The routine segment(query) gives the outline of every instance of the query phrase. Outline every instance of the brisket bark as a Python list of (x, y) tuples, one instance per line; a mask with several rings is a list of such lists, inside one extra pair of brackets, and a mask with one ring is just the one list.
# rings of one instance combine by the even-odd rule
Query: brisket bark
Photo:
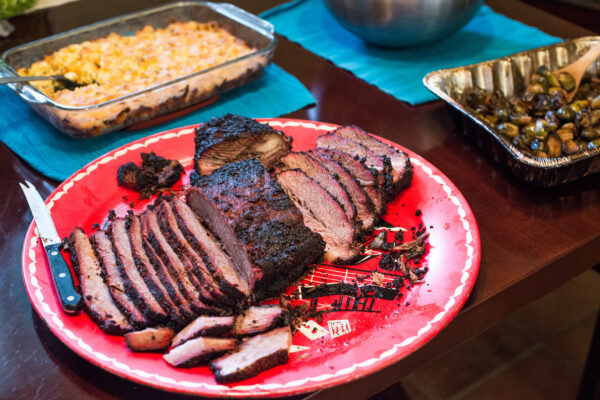
[(131, 331), (133, 328), (123, 313), (118, 309), (113, 300), (108, 287), (103, 278), (103, 272), (94, 252), (88, 237), (81, 228), (75, 228), (71, 233), (69, 237), (69, 248), (74, 269), (78, 272), (78, 277), (80, 282), (81, 292), (84, 299), (85, 308), (88, 314), (104, 333), (118, 335)]
[(113, 299), (118, 308), (126, 315), (130, 323), (136, 328), (141, 328), (147, 326), (148, 322), (140, 311), (126, 294), (124, 284), (116, 264), (116, 260), (110, 240), (104, 231), (98, 231), (91, 235), (91, 242), (105, 275), (106, 281)]
[(290, 328), (286, 326), (246, 339), (235, 352), (226, 355), (211, 362), (210, 366), (214, 373), (216, 381), (220, 383), (225, 383), (242, 380), (255, 376), (261, 372), (287, 362), (289, 358), (289, 350), (291, 346), (292, 336)]
[(309, 263), (314, 262), (323, 255), (324, 244), (321, 237), (313, 232), (304, 225), (301, 213), (281, 187), (255, 158), (229, 164), (215, 171), (210, 175), (200, 177), (195, 187), (191, 188), (187, 195), (188, 203), (222, 241), (224, 247), (238, 266), (252, 283), (256, 282), (254, 293), (258, 299), (280, 291), (303, 274)]
[(284, 190), (302, 213), (305, 225), (323, 238), (326, 244), (324, 257), (326, 261), (333, 263), (341, 263), (350, 261), (358, 255), (358, 246), (354, 243), (355, 227), (347, 221), (343, 210), (331, 195), (316, 182), (299, 170), (295, 169), (285, 171), (276, 175), (277, 180)]
[(299, 169), (323, 187), (343, 208), (347, 218), (350, 223), (354, 223), (356, 215), (356, 209), (351, 201), (348, 193), (329, 171), (322, 165), (320, 164), (306, 152), (291, 152), (281, 159), (277, 165), (277, 171), (283, 171), (289, 169)]
[(282, 156), (290, 150), (292, 139), (286, 136), (281, 132), (272, 128), (268, 125), (260, 123), (252, 119), (236, 115), (228, 114), (220, 118), (212, 119), (196, 129), (194, 166), (197, 173), (201, 175), (209, 174), (214, 170), (228, 163), (257, 157), (268, 169)]

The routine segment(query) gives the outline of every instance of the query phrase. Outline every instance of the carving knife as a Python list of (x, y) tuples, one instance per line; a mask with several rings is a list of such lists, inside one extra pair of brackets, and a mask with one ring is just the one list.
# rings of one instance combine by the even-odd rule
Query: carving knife
[(30, 182), (26, 181), (26, 185), (19, 183), (28, 203), (34, 218), (41, 241), (45, 250), (55, 288), (62, 307), (65, 312), (71, 314), (78, 312), (81, 308), (83, 304), (81, 295), (76, 291), (70, 269), (69, 268), (60, 252), (60, 246), (61, 240), (57, 232), (49, 211), (41, 196), (34, 186)]

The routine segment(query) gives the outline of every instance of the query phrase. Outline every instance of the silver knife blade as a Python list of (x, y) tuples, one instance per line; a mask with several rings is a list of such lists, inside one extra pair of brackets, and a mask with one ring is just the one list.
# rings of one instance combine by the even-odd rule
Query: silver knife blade
[(29, 181), (25, 180), (27, 186), (19, 183), (31, 210), (36, 224), (38, 233), (44, 246), (61, 243), (61, 241), (48, 209), (41, 196), (37, 190)]

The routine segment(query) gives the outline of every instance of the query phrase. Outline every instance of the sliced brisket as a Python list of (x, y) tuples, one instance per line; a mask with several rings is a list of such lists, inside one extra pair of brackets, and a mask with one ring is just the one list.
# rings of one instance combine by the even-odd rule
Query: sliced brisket
[(209, 231), (205, 228), (191, 208), (183, 201), (178, 198), (174, 198), (172, 208), (175, 214), (178, 226), (185, 237), (192, 246), (196, 252), (202, 256), (205, 264), (219, 285), (220, 290), (237, 300), (243, 300), (251, 295), (251, 291), (250, 286), (247, 280), (238, 270), (229, 256), (223, 250), (219, 244)]
[(391, 193), (393, 190), (393, 171), (389, 157), (377, 154), (365, 146), (361, 144), (334, 134), (328, 133), (328, 134), (319, 136), (316, 141), (318, 146), (342, 151), (359, 160), (363, 161), (366, 166), (377, 171), (377, 180), (378, 184), (382, 189), (384, 193)]
[(330, 194), (317, 183), (301, 171), (296, 169), (284, 171), (276, 175), (276, 179), (294, 203), (302, 213), (305, 225), (323, 238), (326, 244), (324, 257), (326, 261), (334, 263), (348, 262), (358, 255), (358, 248), (354, 242), (355, 230), (353, 225), (348, 222), (341, 207)]
[(184, 368), (193, 367), (217, 357), (228, 351), (234, 350), (236, 346), (236, 340), (231, 338), (198, 337), (185, 342), (173, 348), (166, 354), (162, 357), (171, 365), (177, 367)]
[(131, 332), (125, 335), (125, 342), (130, 349), (136, 352), (161, 352), (166, 350), (170, 347), (171, 341), (175, 334), (175, 332), (172, 328), (166, 327), (151, 327), (143, 330)]
[(234, 324), (234, 316), (228, 316), (218, 317), (210, 316), (199, 316), (179, 332), (173, 339), (172, 346), (177, 346), (189, 340), (199, 336), (219, 336), (226, 333), (231, 330)]
[(242, 380), (255, 376), (261, 372), (287, 362), (289, 358), (289, 351), (292, 341), (292, 335), (289, 327), (286, 326), (246, 339), (235, 352), (223, 356), (211, 362), (210, 366), (214, 373), (216, 381), (220, 383), (225, 383)]
[(377, 173), (367, 167), (361, 162), (345, 152), (337, 150), (322, 148), (317, 148), (313, 151), (331, 159), (347, 170), (365, 191), (375, 208), (376, 214), (381, 214), (385, 212), (385, 203), (383, 193), (378, 184), (377, 177)]
[(110, 226), (109, 231), (113, 246), (114, 253), (117, 261), (117, 265), (124, 283), (126, 293), (129, 297), (143, 313), (146, 319), (152, 323), (163, 322), (169, 319), (165, 310), (157, 300), (161, 295), (154, 285), (150, 290), (138, 269), (134, 260), (127, 230), (128, 228), (129, 220), (119, 218), (114, 220)]
[(282, 325), (284, 321), (284, 309), (278, 305), (262, 305), (260, 306), (252, 306), (236, 317), (232, 332), (236, 336), (243, 336), (252, 335), (270, 330)]
[(202, 313), (208, 311), (208, 307), (200, 300), (200, 294), (199, 290), (200, 284), (196, 276), (192, 273), (191, 268), (187, 269), (188, 261), (184, 254), (177, 255), (165, 238), (159, 226), (154, 209), (148, 208), (143, 215), (144, 227), (144, 232), (148, 234), (145, 238), (166, 267), (171, 277), (177, 286), (184, 299), (181, 299), (182, 303), (188, 303), (196, 313)]
[(410, 186), (412, 178), (412, 167), (408, 155), (387, 144), (383, 143), (360, 128), (356, 126), (344, 126), (335, 130), (333, 134), (340, 136), (355, 142), (361, 144), (377, 154), (389, 157), (392, 166), (393, 186), (392, 190), (389, 194), (390, 199), (394, 198), (403, 190)]
[(350, 199), (355, 207), (357, 220), (361, 225), (361, 230), (365, 232), (370, 232), (374, 226), (377, 217), (374, 211), (373, 203), (367, 195), (365, 191), (346, 169), (330, 158), (316, 151), (312, 150), (308, 152), (315, 160), (332, 174), (344, 188), (349, 195)]
[(218, 119), (212, 119), (196, 129), (194, 166), (197, 173), (202, 175), (209, 174), (214, 170), (226, 164), (236, 161), (252, 158), (256, 158), (268, 168), (276, 161), (290, 150), (292, 140), (281, 132), (272, 128), (268, 125), (259, 123), (255, 120), (237, 115), (228, 114)]
[(201, 282), (200, 295), (202, 300), (208, 304), (226, 306), (231, 304), (231, 300), (220, 290), (218, 282), (213, 278), (206, 266), (202, 257), (196, 252), (178, 227), (175, 215), (173, 211), (171, 202), (165, 200), (159, 206), (159, 221), (161, 229), (171, 246), (178, 254), (186, 256), (189, 262), (187, 267), (196, 277)]
[(129, 220), (128, 235), (131, 248), (131, 252), (136, 266), (145, 283), (152, 291), (162, 307), (169, 313), (172, 319), (179, 323), (184, 323), (184, 321), (192, 317), (192, 313), (188, 306), (181, 307), (179, 300), (180, 296), (177, 291), (164, 266), (160, 263), (152, 262), (149, 258), (153, 256), (153, 253), (148, 254), (148, 250), (153, 251), (143, 244), (145, 235), (142, 232), (142, 225), (139, 217), (135, 215), (130, 215)]
[(127, 295), (125, 291), (125, 287), (117, 266), (115, 257), (110, 239), (104, 231), (98, 231), (91, 235), (91, 242), (105, 275), (106, 281), (114, 301), (117, 306), (129, 320), (130, 324), (137, 328), (141, 328), (147, 326), (148, 322), (132, 300)]
[(251, 282), (256, 281), (254, 293), (258, 299), (280, 291), (303, 274), (309, 263), (314, 262), (322, 256), (324, 247), (323, 239), (304, 225), (301, 213), (281, 187), (255, 158), (229, 164), (215, 171), (210, 175), (200, 177), (195, 188), (191, 188), (187, 195), (188, 203), (222, 241), (225, 249)]
[(356, 209), (352, 203), (349, 194), (345, 189), (325, 167), (319, 163), (306, 152), (291, 152), (279, 160), (277, 164), (277, 170), (282, 171), (290, 169), (298, 169), (302, 171), (309, 177), (321, 185), (343, 208), (349, 222), (354, 223), (356, 215)]
[(113, 300), (108, 287), (103, 278), (103, 272), (94, 252), (88, 237), (81, 228), (77, 227), (71, 233), (69, 237), (69, 248), (73, 264), (78, 274), (81, 289), (81, 293), (84, 299), (85, 308), (88, 314), (99, 327), (104, 332), (108, 334), (120, 335), (132, 330), (133, 328), (123, 313), (118, 309)]

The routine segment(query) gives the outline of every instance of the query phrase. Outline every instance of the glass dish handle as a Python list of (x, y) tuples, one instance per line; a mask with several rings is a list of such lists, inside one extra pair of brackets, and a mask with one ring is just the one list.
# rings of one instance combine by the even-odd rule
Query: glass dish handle
[(228, 3), (208, 3), (217, 10), (224, 14), (228, 17), (242, 23), (246, 22), (251, 24), (255, 29), (258, 25), (263, 31), (264, 33), (274, 37), (274, 26), (269, 22), (232, 4)]

